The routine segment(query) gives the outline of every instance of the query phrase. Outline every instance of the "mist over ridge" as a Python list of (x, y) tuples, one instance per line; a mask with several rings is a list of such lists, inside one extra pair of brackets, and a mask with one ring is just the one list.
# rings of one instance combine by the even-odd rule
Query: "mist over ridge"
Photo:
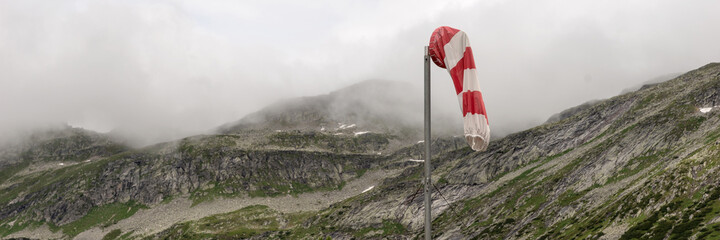
[[(3, 1), (0, 7), (0, 97), (0, 135), (60, 123), (124, 136), (137, 146), (204, 133), (226, 123), (235, 121), (281, 99), (321, 95), (369, 79), (382, 79), (412, 83), (422, 83), (422, 49), (434, 27), (446, 25), (464, 30), (470, 38), (491, 124), (495, 133), (508, 133), (535, 126), (553, 114), (588, 100), (609, 98), (624, 89), (664, 73), (683, 72), (718, 59), (720, 33), (707, 30), (719, 28), (720, 18), (713, 10), (720, 8), (718, 1), (639, 1), (628, 3), (581, 1), (574, 2), (513, 0), (503, 1), (405, 1), (354, 3), (344, 2), (298, 3), (290, 1), (251, 2), (219, 1), (211, 3), (190, 0), (173, 2), (98, 1)], [(433, 67), (433, 100), (454, 115), (457, 105), (447, 71)]]

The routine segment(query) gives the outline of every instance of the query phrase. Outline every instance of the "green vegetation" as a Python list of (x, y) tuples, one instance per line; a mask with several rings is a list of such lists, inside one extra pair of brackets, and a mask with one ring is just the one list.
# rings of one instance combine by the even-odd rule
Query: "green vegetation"
[(699, 127), (707, 118), (703, 116), (694, 116), (676, 123), (674, 128), (665, 136), (672, 139), (678, 139), (687, 132), (696, 131)]
[[(103, 159), (88, 163), (74, 165), (54, 170), (50, 170), (14, 179), (18, 183), (8, 190), (0, 191), (0, 204), (6, 204), (18, 197), (20, 193), (37, 192), (52, 187), (72, 188), (76, 190), (82, 190), (87, 188), (101, 168), (104, 168), (110, 159), (114, 159), (121, 154), (112, 157)], [(86, 183), (84, 185), (76, 184), (82, 181)]]
[(278, 217), (282, 215), (278, 212), (270, 209), (266, 206), (260, 205), (249, 206), (228, 214), (217, 215), (204, 218), (198, 221), (194, 226), (198, 232), (212, 232), (216, 233), (222, 238), (246, 238), (267, 231), (278, 231), (280, 224)]
[(714, 223), (709, 225), (702, 227), (697, 235), (697, 239), (717, 240), (720, 239), (720, 223)]
[(406, 233), (407, 229), (401, 224), (395, 221), (391, 220), (383, 220), (380, 226), (372, 227), (367, 227), (356, 231), (353, 235), (358, 238), (371, 237), (383, 237), (395, 235), (401, 235)]
[(41, 222), (31, 221), (24, 221), (21, 219), (3, 219), (4, 222), (0, 222), (0, 237), (4, 237), (13, 233), (20, 231), (24, 229), (32, 229), (38, 227), (43, 224)]
[(716, 142), (719, 137), (720, 139), (720, 128), (717, 128), (708, 134), (706, 136), (705, 145), (710, 144)]
[(605, 184), (609, 184), (614, 183), (621, 180), (634, 175), (646, 168), (657, 162), (662, 155), (667, 154), (670, 150), (666, 150), (656, 153), (644, 156), (637, 157), (630, 160), (628, 162), (620, 171), (609, 178)]
[(503, 221), (499, 221), (501, 222), (494, 223), (488, 226), (482, 231), (481, 231), (479, 237), (480, 235), (483, 239), (487, 239), (491, 236), (501, 236), (506, 233), (509, 229), (506, 225), (512, 225), (516, 223), (516, 220), (513, 218), (507, 218)]
[(213, 136), (208, 136), (196, 139), (188, 138), (181, 140), (178, 146), (178, 151), (183, 154), (190, 157), (195, 158), (201, 157), (207, 159), (211, 159), (220, 157), (224, 150), (237, 146), (237, 141), (239, 137), (234, 135), (215, 135)]
[(542, 194), (544, 193), (536, 193), (525, 199), (525, 203), (519, 208), (519, 211), (529, 210), (530, 211), (534, 211), (538, 209), (541, 204), (545, 203), (548, 199)]
[(280, 180), (275, 180), (271, 181), (263, 181), (256, 183), (256, 189), (248, 191), (238, 190), (241, 186), (232, 185), (234, 184), (228, 181), (224, 182), (217, 182), (207, 189), (194, 191), (189, 198), (193, 200), (192, 206), (194, 206), (205, 201), (210, 201), (220, 197), (231, 198), (241, 196), (246, 193), (250, 197), (275, 197), (287, 195), (291, 195), (295, 196), (299, 194), (317, 191), (326, 191), (341, 190), (345, 186), (346, 182), (342, 181), (338, 183), (328, 182), (321, 186), (313, 187), (305, 183), (294, 181), (288, 183)]
[(356, 177), (358, 177), (358, 178), (363, 176), (366, 173), (367, 169), (360, 169), (356, 170)]
[(642, 98), (639, 102), (635, 103), (631, 111), (635, 111), (643, 109), (650, 105), (650, 103), (657, 102), (659, 102), (656, 100), (660, 98), (659, 97), (657, 93), (653, 92)]
[[(623, 234), (622, 239), (663, 239), (669, 234), (671, 239), (687, 239), (694, 235), (699, 233), (702, 237), (698, 239), (708, 239), (712, 234), (715, 238), (720, 237), (720, 227), (710, 226), (703, 227), (705, 222), (711, 220), (720, 213), (720, 203), (717, 198), (709, 198), (703, 201), (695, 201), (680, 198), (662, 207), (663, 211), (656, 212), (648, 218), (636, 224)], [(715, 191), (714, 196), (720, 196), (720, 192)]]
[(306, 220), (316, 214), (313, 212), (303, 212), (284, 214), (269, 208), (263, 205), (252, 205), (233, 212), (209, 216), (196, 221), (186, 222), (174, 225), (159, 236), (164, 239), (194, 239), (211, 237), (217, 239), (240, 239), (247, 238), (268, 232), (276, 232), (281, 236), (286, 236), (290, 234), (287, 230), (301, 227)]
[(581, 197), (585, 195), (588, 191), (576, 192), (573, 190), (567, 190), (567, 191), (560, 195), (558, 202), (559, 206), (567, 206)]
[(0, 169), (0, 183), (3, 183), (9, 180), (16, 174), (20, 171), (28, 167), (30, 163), (29, 161), (23, 161), (9, 166), (3, 167), (5, 168)]
[(129, 202), (123, 203), (113, 203), (92, 208), (87, 214), (81, 218), (65, 225), (59, 226), (66, 235), (73, 237), (82, 232), (96, 226), (105, 227), (116, 223), (121, 220), (129, 217), (135, 214), (140, 209), (148, 207), (130, 200)]
[(368, 201), (368, 198), (364, 198), (365, 195), (359, 195), (332, 205), (328, 208), (313, 214), (304, 220), (303, 226), (299, 226), (291, 230), (287, 239), (324, 239), (329, 236), (327, 234), (331, 232), (343, 232), (353, 234), (358, 231), (357, 229), (345, 228), (335, 226), (337, 221), (343, 217), (344, 214), (352, 208), (352, 203), (357, 204), (362, 204), (362, 202)]
[(114, 229), (104, 236), (102, 240), (113, 240), (118, 238), (122, 233), (123, 232), (119, 229)]
[(355, 136), (353, 135), (336, 135), (318, 132), (286, 131), (288, 132), (278, 132), (270, 135), (266, 142), (257, 143), (255, 147), (271, 146), (294, 149), (311, 149), (316, 148), (338, 153), (342, 152), (365, 153), (373, 151), (379, 151), (386, 148), (390, 140), (396, 137), (388, 134), (374, 133), (368, 133)]

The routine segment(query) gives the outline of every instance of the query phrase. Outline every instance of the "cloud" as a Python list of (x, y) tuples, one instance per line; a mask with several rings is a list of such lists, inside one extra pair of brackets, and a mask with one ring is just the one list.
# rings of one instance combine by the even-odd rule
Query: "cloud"
[[(538, 124), (554, 113), (588, 100), (613, 96), (623, 89), (660, 75), (690, 70), (720, 58), (720, 31), (720, 16), (713, 11), (720, 6), (716, 1), (535, 1), (316, 1), (299, 3), (294, 1), (83, 1), (31, 1), (0, 1), (0, 129), (0, 133), (56, 122), (64, 122), (101, 131), (120, 130), (140, 144), (166, 140), (199, 133), (239, 118), (280, 99), (325, 93), (367, 79), (383, 79), (403, 81), (422, 81), (422, 50), (435, 26), (447, 25), (463, 29), (470, 36), (492, 125), (496, 132), (512, 132)], [(458, 108), (446, 70), (433, 68), (434, 102), (447, 102), (448, 108)]]
[(273, 98), (262, 93), (273, 86), (262, 81), (264, 75), (247, 69), (270, 71), (270, 67), (247, 55), (272, 57), (273, 52), (262, 52), (253, 48), (245, 49), (224, 37), (202, 28), (189, 16), (175, 6), (164, 4), (127, 4), (123, 2), (82, 2), (74, 5), (60, 4), (56, 7), (23, 11), (27, 6), (11, 6), (3, 13), (5, 26), (11, 34), (3, 35), (3, 50), (7, 50), (1, 65), (3, 126), (14, 128), (41, 123), (59, 121), (103, 131), (116, 130), (133, 132), (143, 142), (163, 140), (200, 132), (227, 121), (229, 115), (237, 117)]

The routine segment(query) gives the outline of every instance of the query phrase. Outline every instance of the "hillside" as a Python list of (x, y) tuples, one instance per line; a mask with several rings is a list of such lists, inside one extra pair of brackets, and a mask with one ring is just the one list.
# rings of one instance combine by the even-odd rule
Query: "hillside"
[[(434, 177), (440, 193), (433, 196), (435, 235), (440, 239), (608, 239), (657, 238), (684, 239), (694, 235), (697, 239), (718, 238), (720, 227), (716, 220), (720, 214), (720, 189), (717, 182), (718, 170), (718, 140), (720, 119), (716, 109), (706, 112), (720, 97), (720, 64), (713, 63), (664, 83), (602, 101), (566, 119), (511, 135), (491, 143), (487, 153), (474, 153), (465, 148), (436, 155)], [(390, 236), (401, 238), (421, 236), (421, 198), (410, 198), (419, 185), (420, 167), (406, 170), (400, 177), (388, 180), (374, 192), (356, 197), (323, 211), (309, 221), (308, 228), (298, 232), (313, 230), (313, 234), (345, 238), (356, 236), (384, 238)]]
[[(17, 147), (3, 150), (0, 171), (0, 235), (4, 237), (105, 239), (223, 239), (234, 238), (275, 239), (407, 239), (421, 236), (423, 208), (419, 189), (422, 166), (415, 122), (393, 121), (396, 108), (407, 107), (402, 99), (343, 99), (349, 92), (359, 93), (377, 84), (355, 86), (326, 95), (278, 103), (237, 122), (223, 126), (218, 134), (192, 137), (139, 149), (129, 149), (97, 133), (69, 128)], [(718, 182), (720, 155), (720, 115), (714, 107), (720, 99), (720, 64), (712, 63), (668, 81), (567, 111), (546, 124), (492, 141), (486, 153), (472, 152), (461, 139), (441, 134), (433, 140), (435, 193), (433, 197), (434, 233), (438, 239), (720, 239), (720, 186)]]

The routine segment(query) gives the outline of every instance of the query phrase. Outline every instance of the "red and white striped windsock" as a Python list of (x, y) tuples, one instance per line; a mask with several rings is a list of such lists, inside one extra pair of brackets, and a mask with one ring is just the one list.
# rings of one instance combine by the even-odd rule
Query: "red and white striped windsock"
[(467, 35), (463, 31), (445, 26), (436, 29), (432, 34), (429, 45), (429, 54), (434, 63), (441, 68), (446, 68), (450, 74), (453, 81), (463, 116), (465, 138), (472, 149), (476, 151), (483, 151), (487, 148), (490, 138), (490, 131), (487, 115), (479, 86), (479, 82), (472, 52)]

